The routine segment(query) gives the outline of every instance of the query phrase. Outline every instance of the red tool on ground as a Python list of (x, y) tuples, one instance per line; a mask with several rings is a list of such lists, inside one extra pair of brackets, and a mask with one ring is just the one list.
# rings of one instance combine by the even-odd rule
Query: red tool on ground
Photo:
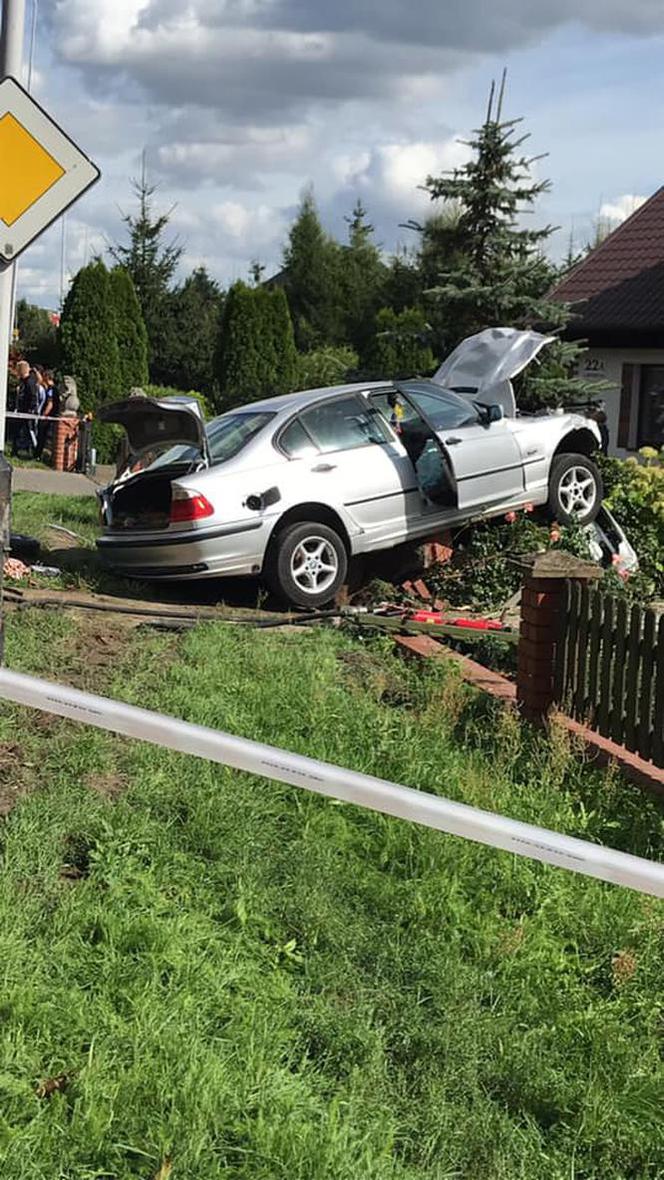
[(432, 625), (450, 626), (478, 631), (503, 632), (511, 629), (498, 620), (470, 618), (466, 616), (455, 617), (438, 610), (418, 609), (403, 607), (393, 603), (382, 603), (370, 613), (401, 617), (405, 621), (417, 622)]
[(481, 631), (502, 631), (507, 629), (499, 620), (480, 619), (448, 616), (439, 611), (419, 610), (405, 612), (405, 617), (413, 621), (427, 623), (435, 625), (444, 625), (471, 629)]

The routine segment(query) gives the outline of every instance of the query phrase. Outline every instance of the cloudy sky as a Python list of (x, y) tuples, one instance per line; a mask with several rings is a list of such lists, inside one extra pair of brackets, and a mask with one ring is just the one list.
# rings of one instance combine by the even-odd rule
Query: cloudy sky
[[(277, 269), (285, 235), (304, 185), (312, 181), (326, 227), (342, 235), (345, 215), (360, 195), (386, 251), (413, 241), (399, 223), (427, 212), (427, 197), (416, 189), (428, 174), (462, 162), (465, 148), (459, 143), (481, 119), (490, 81), (507, 65), (509, 80), (505, 114), (525, 117), (533, 153), (550, 153), (537, 168), (554, 182), (552, 192), (541, 202), (538, 218), (561, 226), (553, 249), (564, 254), (571, 232), (581, 245), (598, 217), (620, 219), (664, 182), (661, 147), (664, 133), (664, 2), (658, 0), (356, 0), (26, 0), (29, 33), (32, 2), (38, 3), (33, 79), (34, 95), (102, 168), (102, 181), (68, 214), (65, 257), (68, 275), (122, 232), (121, 213), (132, 210), (129, 178), (138, 174), (143, 148), (162, 208), (175, 207), (171, 225), (185, 246), (184, 271), (202, 263), (224, 284), (246, 274), (252, 258)], [(45, 306), (59, 306), (61, 230), (54, 226), (21, 258), (20, 293)]]

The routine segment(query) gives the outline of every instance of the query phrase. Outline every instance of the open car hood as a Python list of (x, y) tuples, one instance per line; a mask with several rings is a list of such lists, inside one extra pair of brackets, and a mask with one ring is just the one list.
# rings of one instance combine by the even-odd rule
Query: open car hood
[(147, 397), (132, 397), (102, 407), (95, 413), (99, 421), (120, 425), (126, 430), (132, 454), (138, 455), (150, 448), (164, 450), (172, 446), (181, 445), (196, 447), (204, 458), (208, 459), (207, 444), (204, 420), (199, 406), (195, 399), (183, 396), (164, 399), (155, 399)]
[(439, 368), (432, 379), (439, 384), (477, 401), (502, 405), (507, 416), (514, 416), (516, 409), (511, 379), (520, 373), (538, 354), (542, 348), (554, 341), (555, 337), (543, 335), (534, 331), (498, 327), (487, 329), (462, 341)]

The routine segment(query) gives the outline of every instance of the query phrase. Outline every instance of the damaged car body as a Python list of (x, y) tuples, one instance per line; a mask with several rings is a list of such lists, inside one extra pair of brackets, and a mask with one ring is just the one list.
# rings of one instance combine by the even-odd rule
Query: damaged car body
[(530, 505), (546, 505), (561, 523), (591, 524), (601, 509), (603, 483), (591, 456), (601, 446), (598, 425), (580, 415), (556, 412), (530, 416), (517, 413), (511, 381), (553, 338), (507, 328), (494, 328), (462, 342), (430, 380), (359, 383), (286, 395), (233, 409), (206, 425), (194, 399), (128, 399), (101, 409), (99, 419), (125, 426), (132, 456), (125, 470), (100, 495), (104, 531), (98, 542), (103, 560), (120, 572), (146, 580), (261, 575), (287, 603), (315, 608), (331, 600), (345, 578), (351, 557), (387, 549), (471, 521), (487, 519)]

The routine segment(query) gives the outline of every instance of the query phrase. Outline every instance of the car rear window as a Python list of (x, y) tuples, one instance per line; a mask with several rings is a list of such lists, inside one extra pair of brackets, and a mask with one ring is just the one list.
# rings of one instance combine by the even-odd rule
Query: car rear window
[(243, 411), (235, 413), (228, 413), (212, 421), (207, 427), (207, 439), (212, 463), (216, 465), (232, 458), (255, 437), (259, 434), (274, 417), (274, 412), (259, 412)]

